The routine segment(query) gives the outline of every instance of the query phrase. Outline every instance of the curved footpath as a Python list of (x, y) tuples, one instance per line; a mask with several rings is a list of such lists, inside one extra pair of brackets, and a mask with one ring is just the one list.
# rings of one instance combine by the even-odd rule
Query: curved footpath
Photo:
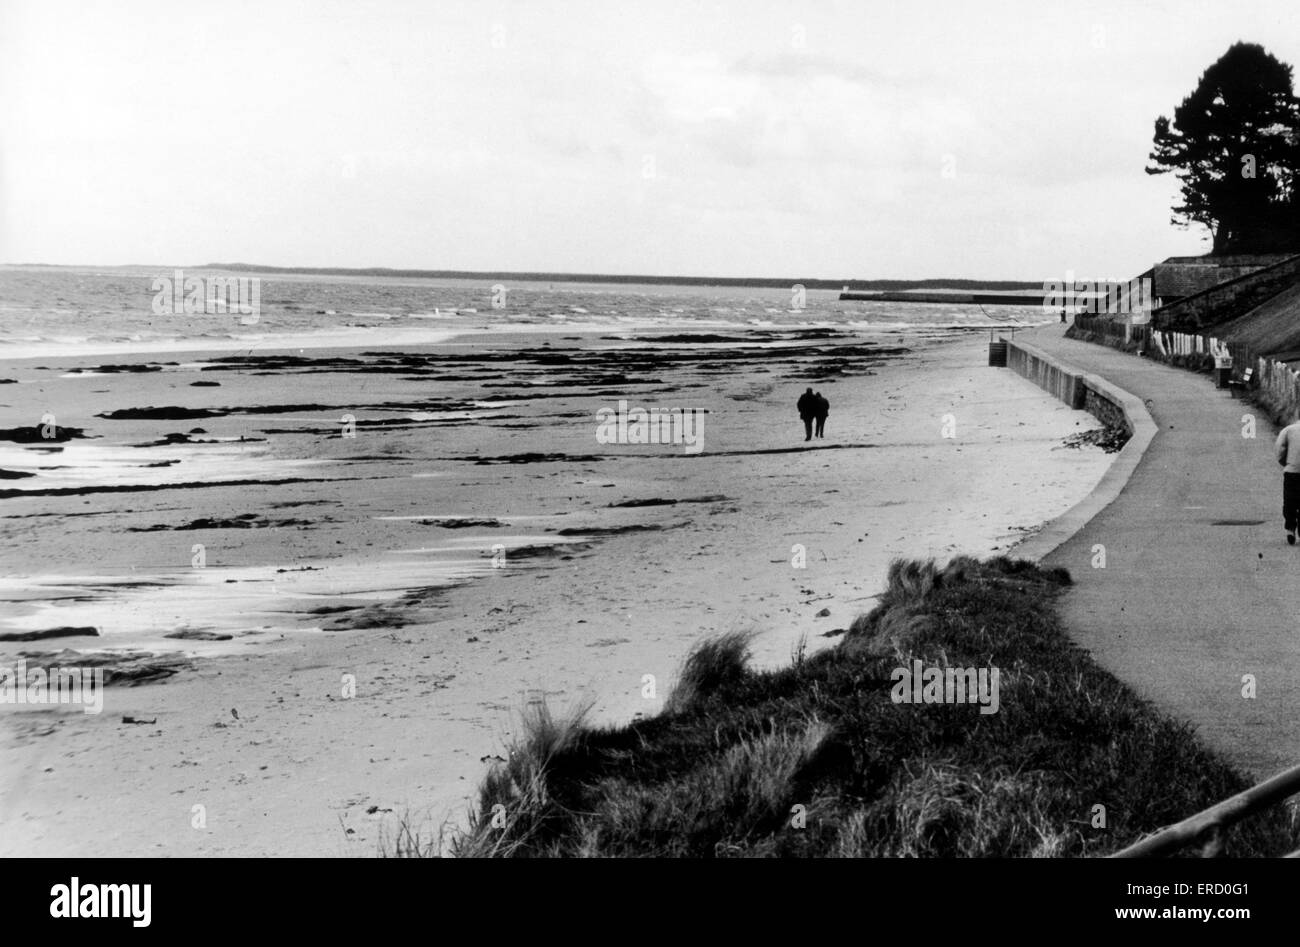
[[(1281, 470), (1272, 453), (1276, 429), (1260, 410), (1216, 388), (1207, 376), (1155, 363), (1104, 346), (1067, 339), (1056, 326), (1016, 333), (1017, 338), (1082, 371), (1093, 374), (1143, 401), (1157, 429), (1140, 458), (1118, 458), (1116, 475), (1136, 463), (1125, 485), (1109, 474), (1092, 497), (1048, 528), (1062, 531), (1051, 541), (1032, 540), (1010, 553), (1068, 569), (1076, 584), (1060, 601), (1061, 614), (1073, 637), (1105, 667), (1167, 713), (1193, 724), (1204, 741), (1250, 774), (1263, 778), (1300, 761), (1300, 548), (1286, 545), (1281, 516)], [(1255, 438), (1242, 437), (1246, 415), (1254, 417)], [(1253, 675), (1255, 698), (1243, 697), (1245, 675)], [(1080, 525), (1081, 513), (1111, 501)], [(1104, 546), (1104, 567), (1095, 566), (1097, 545)], [(1080, 527), (1058, 545), (1055, 539)]]

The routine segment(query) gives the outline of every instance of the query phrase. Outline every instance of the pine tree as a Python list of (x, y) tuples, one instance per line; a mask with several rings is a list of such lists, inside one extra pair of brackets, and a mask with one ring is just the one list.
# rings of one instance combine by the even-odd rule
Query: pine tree
[(1173, 121), (1163, 115), (1157, 118), (1148, 174), (1174, 173), (1181, 183), (1181, 204), (1174, 206), (1172, 223), (1183, 228), (1195, 223), (1207, 226), (1213, 238), (1213, 253), (1300, 251), (1300, 201), (1295, 193), (1300, 176), (1300, 100), (1293, 94), (1292, 67), (1276, 59), (1259, 45), (1238, 42), (1203, 73), (1194, 91), (1175, 109)]

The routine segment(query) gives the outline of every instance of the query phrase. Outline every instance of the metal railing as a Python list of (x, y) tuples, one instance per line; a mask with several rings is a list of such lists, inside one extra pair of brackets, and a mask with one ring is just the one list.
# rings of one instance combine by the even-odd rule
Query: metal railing
[[(1118, 858), (1147, 857), (1170, 854), (1193, 844), (1201, 844), (1201, 857), (1216, 857), (1222, 854), (1228, 828), (1244, 818), (1300, 792), (1300, 766), (1296, 766), (1176, 824), (1168, 827), (1110, 856)], [(1300, 849), (1284, 857), (1300, 859)]]
[[(1209, 370), (1214, 364), (1215, 354), (1225, 354), (1232, 359), (1232, 374), (1236, 387), (1259, 393), (1263, 405), (1275, 413), (1275, 419), (1289, 424), (1300, 408), (1300, 375), (1286, 363), (1263, 357), (1245, 346), (1223, 342), (1213, 336), (1160, 330), (1147, 325), (1133, 326), (1128, 330), (1124, 324), (1102, 316), (1079, 315), (1075, 319), (1076, 329), (1096, 335), (1106, 344), (1122, 345), (1131, 341), (1140, 353), (1149, 359), (1195, 370)], [(1248, 380), (1243, 377), (1247, 369), (1255, 369)]]
[(1103, 316), (1092, 316), (1080, 314), (1075, 316), (1073, 322), (1075, 327), (1080, 330), (1125, 342), (1127, 337), (1125, 324)]

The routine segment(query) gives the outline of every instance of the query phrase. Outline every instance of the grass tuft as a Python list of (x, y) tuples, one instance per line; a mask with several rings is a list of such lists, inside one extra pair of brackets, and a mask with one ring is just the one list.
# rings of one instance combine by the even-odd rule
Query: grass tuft
[(426, 823), (418, 822), (408, 810), (396, 819), (396, 826), (391, 832), (385, 824), (380, 825), (378, 842), (379, 856), (386, 858), (429, 858), (440, 857), (446, 849), (450, 826), (446, 823), (433, 830), (426, 831)]
[(701, 642), (690, 653), (685, 661), (677, 682), (665, 703), (664, 713), (673, 715), (689, 713), (701, 706), (711, 698), (744, 680), (748, 672), (747, 664), (752, 655), (751, 648), (753, 632), (735, 631)]
[(543, 839), (569, 816), (564, 803), (564, 792), (553, 787), (556, 776), (556, 761), (581, 743), (584, 737), (583, 721), (590, 711), (591, 704), (581, 705), (563, 716), (555, 717), (544, 700), (528, 704), (521, 716), (520, 732), (508, 751), (506, 761), (493, 766), (479, 789), (479, 809), (472, 815), (468, 830), (452, 841), (452, 853), (458, 857), (501, 857), (525, 853), (527, 846)]

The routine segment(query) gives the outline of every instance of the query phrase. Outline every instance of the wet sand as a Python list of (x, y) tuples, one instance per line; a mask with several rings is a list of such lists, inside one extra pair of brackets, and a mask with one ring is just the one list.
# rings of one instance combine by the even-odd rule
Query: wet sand
[[(5, 418), (53, 417), (70, 439), (0, 443), (0, 513), (0, 661), (60, 663), (107, 648), (110, 667), (161, 667), (145, 684), (110, 686), (98, 717), (73, 708), (0, 707), (0, 854), (371, 855), (400, 815), (429, 830), (463, 817), (468, 797), (528, 700), (545, 698), (557, 709), (589, 699), (597, 722), (657, 713), (687, 650), (704, 634), (756, 628), (756, 662), (769, 666), (826, 646), (874, 601), (891, 558), (1000, 552), (1086, 495), (1110, 461), (1099, 449), (1064, 449), (1062, 439), (1097, 424), (1011, 374), (986, 367), (984, 334), (871, 334), (776, 330), (712, 335), (606, 333), (473, 336), (409, 348), (134, 354), (6, 362)], [(599, 444), (596, 410), (628, 403), (705, 411), (699, 454), (678, 445)], [(792, 403), (807, 385), (822, 390), (832, 402), (825, 440), (806, 443)], [(89, 625), (100, 635), (5, 642), (4, 637)]]

